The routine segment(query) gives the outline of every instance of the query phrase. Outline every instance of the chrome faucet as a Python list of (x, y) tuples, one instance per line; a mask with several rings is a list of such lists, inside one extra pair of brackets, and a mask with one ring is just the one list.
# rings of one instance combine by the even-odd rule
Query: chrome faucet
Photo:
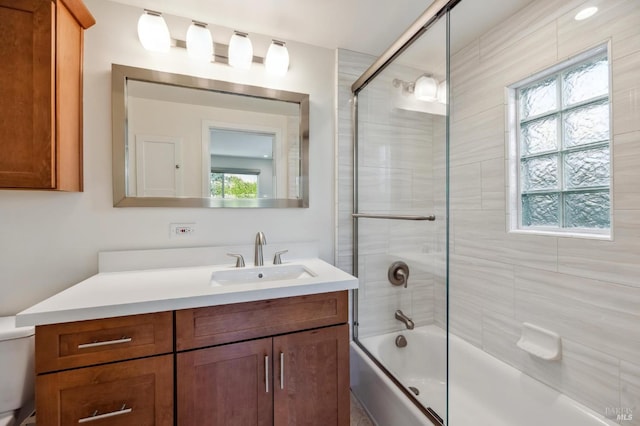
[(254, 260), (254, 266), (263, 266), (263, 245), (267, 244), (266, 238), (263, 232), (257, 232), (255, 241)]
[(410, 330), (414, 328), (414, 322), (408, 317), (400, 310), (395, 311), (395, 318), (405, 324), (406, 328)]

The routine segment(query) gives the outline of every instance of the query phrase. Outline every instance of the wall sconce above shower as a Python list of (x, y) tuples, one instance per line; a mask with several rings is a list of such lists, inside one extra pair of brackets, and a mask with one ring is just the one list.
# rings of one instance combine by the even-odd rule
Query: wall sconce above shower
[(439, 82), (430, 74), (423, 74), (414, 81), (406, 81), (396, 78), (392, 80), (392, 86), (398, 89), (395, 93), (395, 104), (397, 108), (408, 110), (423, 112), (431, 114), (442, 115), (446, 115), (447, 89), (447, 85), (446, 80)]
[(194, 20), (187, 31), (186, 40), (171, 38), (169, 29), (161, 13), (145, 9), (138, 22), (138, 36), (141, 43), (146, 50), (163, 53), (169, 52), (171, 46), (187, 49), (190, 58), (206, 62), (214, 62), (226, 64), (239, 69), (249, 69), (253, 63), (264, 64), (267, 73), (283, 77), (287, 72), (289, 67), (289, 54), (285, 41), (273, 40), (266, 54), (265, 58), (254, 56), (252, 44), (248, 34), (240, 31), (234, 31), (228, 45), (213, 42), (211, 32), (205, 23)]
[(398, 79), (393, 79), (392, 83), (395, 88), (402, 88), (403, 94), (412, 95), (418, 100), (426, 102), (435, 102), (446, 103), (446, 92), (447, 88), (445, 79), (440, 83), (429, 74), (423, 74), (416, 79), (415, 81), (409, 82)]

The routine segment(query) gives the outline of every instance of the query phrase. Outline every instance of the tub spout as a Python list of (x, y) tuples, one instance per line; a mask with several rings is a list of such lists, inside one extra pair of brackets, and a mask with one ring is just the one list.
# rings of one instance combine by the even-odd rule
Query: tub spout
[(395, 311), (395, 318), (405, 324), (406, 328), (410, 330), (414, 328), (414, 322), (408, 317), (400, 310)]

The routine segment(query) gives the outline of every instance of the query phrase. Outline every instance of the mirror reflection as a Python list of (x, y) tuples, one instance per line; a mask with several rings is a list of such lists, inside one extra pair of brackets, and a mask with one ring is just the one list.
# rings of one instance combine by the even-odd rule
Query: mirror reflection
[(262, 88), (114, 65), (113, 69), (114, 155), (114, 206), (257, 207), (308, 207), (308, 95)]

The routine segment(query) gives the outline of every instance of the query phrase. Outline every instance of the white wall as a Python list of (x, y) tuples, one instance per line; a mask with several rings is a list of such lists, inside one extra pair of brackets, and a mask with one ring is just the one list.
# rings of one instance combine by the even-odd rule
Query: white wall
[[(86, 0), (86, 4), (97, 20), (97, 24), (85, 32), (84, 89), (84, 193), (65, 193), (34, 191), (0, 191), (0, 316), (13, 314), (97, 272), (97, 252), (103, 250), (241, 244), (252, 244), (256, 231), (264, 231), (269, 242), (318, 240), (321, 258), (333, 261), (333, 176), (334, 160), (333, 123), (334, 51), (286, 40), (292, 58), (290, 71), (285, 78), (267, 77), (260, 65), (249, 71), (237, 71), (220, 64), (191, 64), (184, 50), (173, 49), (169, 54), (162, 55), (145, 51), (137, 40), (136, 27), (141, 10), (102, 0)], [(113, 208), (111, 165), (111, 63), (154, 69), (306, 93), (310, 93), (310, 207), (306, 209), (185, 209), (153, 208)], [(191, 239), (169, 240), (168, 227), (170, 222), (196, 222), (197, 231)], [(179, 27), (174, 37), (184, 39), (191, 17), (182, 19), (168, 16), (167, 20), (172, 31)], [(251, 34), (256, 55), (264, 56), (271, 37)], [(227, 44), (233, 29), (213, 26), (214, 41)]]

